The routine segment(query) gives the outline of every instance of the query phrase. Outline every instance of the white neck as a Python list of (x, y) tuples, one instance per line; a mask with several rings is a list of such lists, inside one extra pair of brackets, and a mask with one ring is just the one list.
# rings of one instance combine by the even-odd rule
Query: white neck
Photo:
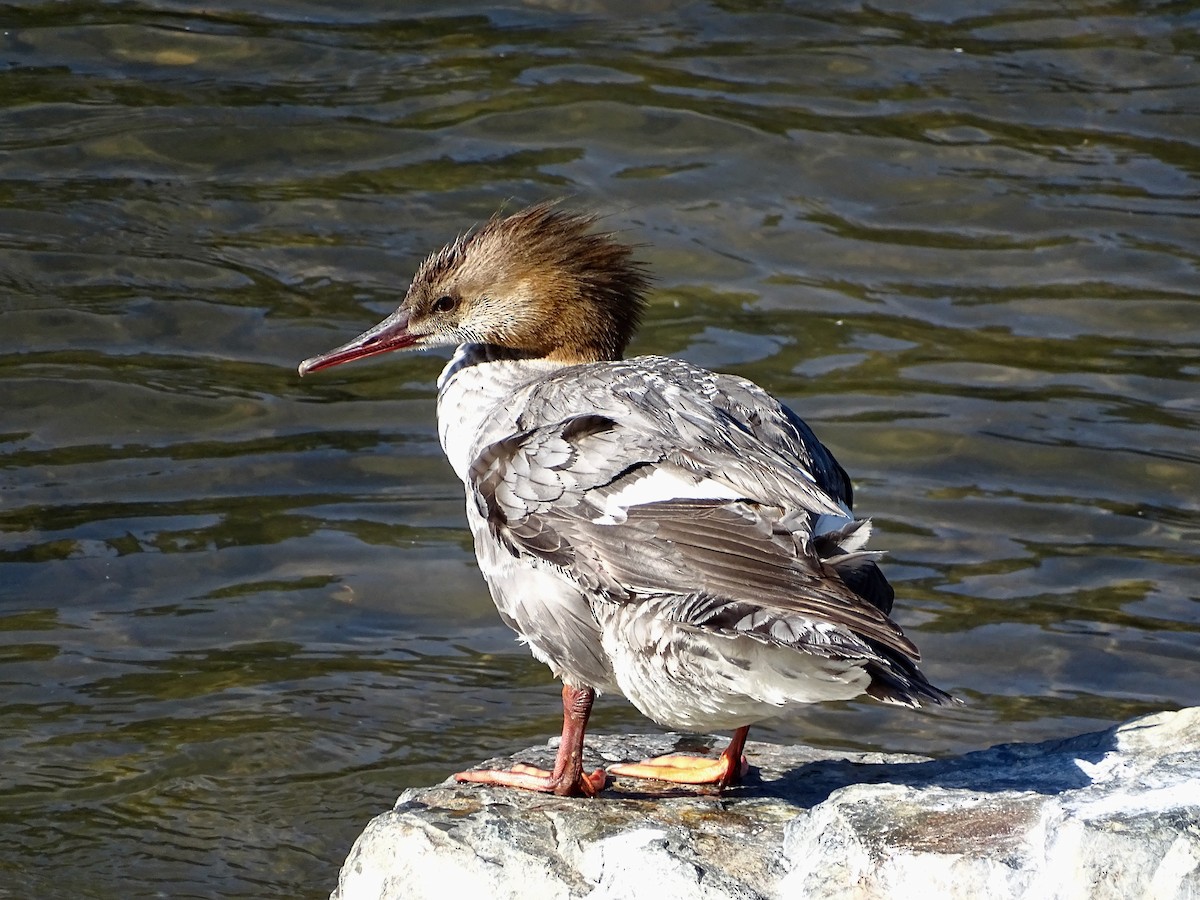
[(470, 464), (487, 444), (513, 433), (516, 429), (516, 421), (525, 403), (519, 388), (565, 365), (543, 359), (523, 357), (490, 345), (478, 344), (462, 344), (439, 376), (437, 410), (439, 436), (444, 452), (458, 476), (466, 483)]

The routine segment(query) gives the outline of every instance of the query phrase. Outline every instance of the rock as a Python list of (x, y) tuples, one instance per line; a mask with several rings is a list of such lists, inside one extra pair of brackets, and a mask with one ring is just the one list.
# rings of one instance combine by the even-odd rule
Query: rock
[[(350, 851), (331, 900), (542, 898), (740, 900), (763, 898), (1076, 898), (1080, 900), (1200, 898), (1200, 707), (1144, 717), (1105, 731), (1040, 744), (1009, 744), (948, 759), (826, 751), (752, 743), (746, 749), (753, 768), (746, 783), (721, 795), (618, 778), (599, 799), (564, 799), (520, 791), (453, 783), (403, 792), (394, 809), (373, 819)], [(725, 739), (668, 735), (588, 737), (588, 767), (669, 752), (720, 749)], [(548, 765), (554, 745), (517, 754), (522, 761)]]

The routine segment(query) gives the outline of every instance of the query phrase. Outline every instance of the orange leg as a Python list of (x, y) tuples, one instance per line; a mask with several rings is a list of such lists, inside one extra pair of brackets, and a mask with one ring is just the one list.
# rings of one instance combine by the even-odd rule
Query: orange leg
[(746, 725), (736, 730), (728, 746), (716, 761), (710, 758), (682, 755), (669, 755), (646, 760), (640, 763), (625, 763), (609, 766), (609, 772), (617, 775), (687, 784), (711, 784), (721, 789), (737, 783), (750, 769), (743, 755), (743, 751), (750, 727)]
[(562, 736), (553, 772), (518, 763), (509, 770), (473, 770), (457, 773), (455, 777), (457, 781), (498, 785), (565, 796), (596, 796), (606, 784), (607, 776), (602, 768), (589, 773), (583, 773), (582, 759), (585, 729), (596, 693), (591, 687), (575, 687), (564, 684), (562, 693), (564, 716)]

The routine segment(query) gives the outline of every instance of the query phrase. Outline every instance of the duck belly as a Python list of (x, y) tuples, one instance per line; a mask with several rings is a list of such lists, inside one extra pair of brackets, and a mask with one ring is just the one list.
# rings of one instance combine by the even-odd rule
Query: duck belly
[(574, 686), (589, 686), (601, 693), (618, 689), (608, 657), (603, 648), (600, 628), (584, 593), (572, 582), (551, 566), (513, 555), (493, 540), (478, 516), (471, 515), (478, 562), (501, 618), (530, 649), (534, 657), (549, 666), (555, 676)]
[(733, 729), (782, 714), (789, 705), (851, 699), (864, 693), (871, 680), (860, 659), (832, 659), (748, 637), (704, 630), (664, 619), (653, 603), (609, 605), (597, 610), (602, 632), (602, 643), (620, 690), (644, 715), (667, 727), (686, 731)]

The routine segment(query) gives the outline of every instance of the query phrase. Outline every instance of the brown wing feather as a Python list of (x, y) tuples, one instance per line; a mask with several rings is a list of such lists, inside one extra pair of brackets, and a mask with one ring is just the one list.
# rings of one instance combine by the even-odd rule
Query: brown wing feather
[(698, 594), (723, 600), (726, 605), (689, 624), (721, 630), (751, 630), (770, 627), (772, 620), (797, 618), (847, 629), (859, 638), (875, 642), (915, 660), (920, 658), (917, 649), (888, 616), (856, 594), (802, 542), (799, 548), (790, 534), (778, 534), (771, 528), (780, 511), (743, 501), (724, 502), (682, 500), (632, 507), (624, 524), (597, 524), (564, 508), (544, 513), (542, 526), (560, 533), (575, 550), (575, 568), (595, 568), (635, 597), (665, 593)]

